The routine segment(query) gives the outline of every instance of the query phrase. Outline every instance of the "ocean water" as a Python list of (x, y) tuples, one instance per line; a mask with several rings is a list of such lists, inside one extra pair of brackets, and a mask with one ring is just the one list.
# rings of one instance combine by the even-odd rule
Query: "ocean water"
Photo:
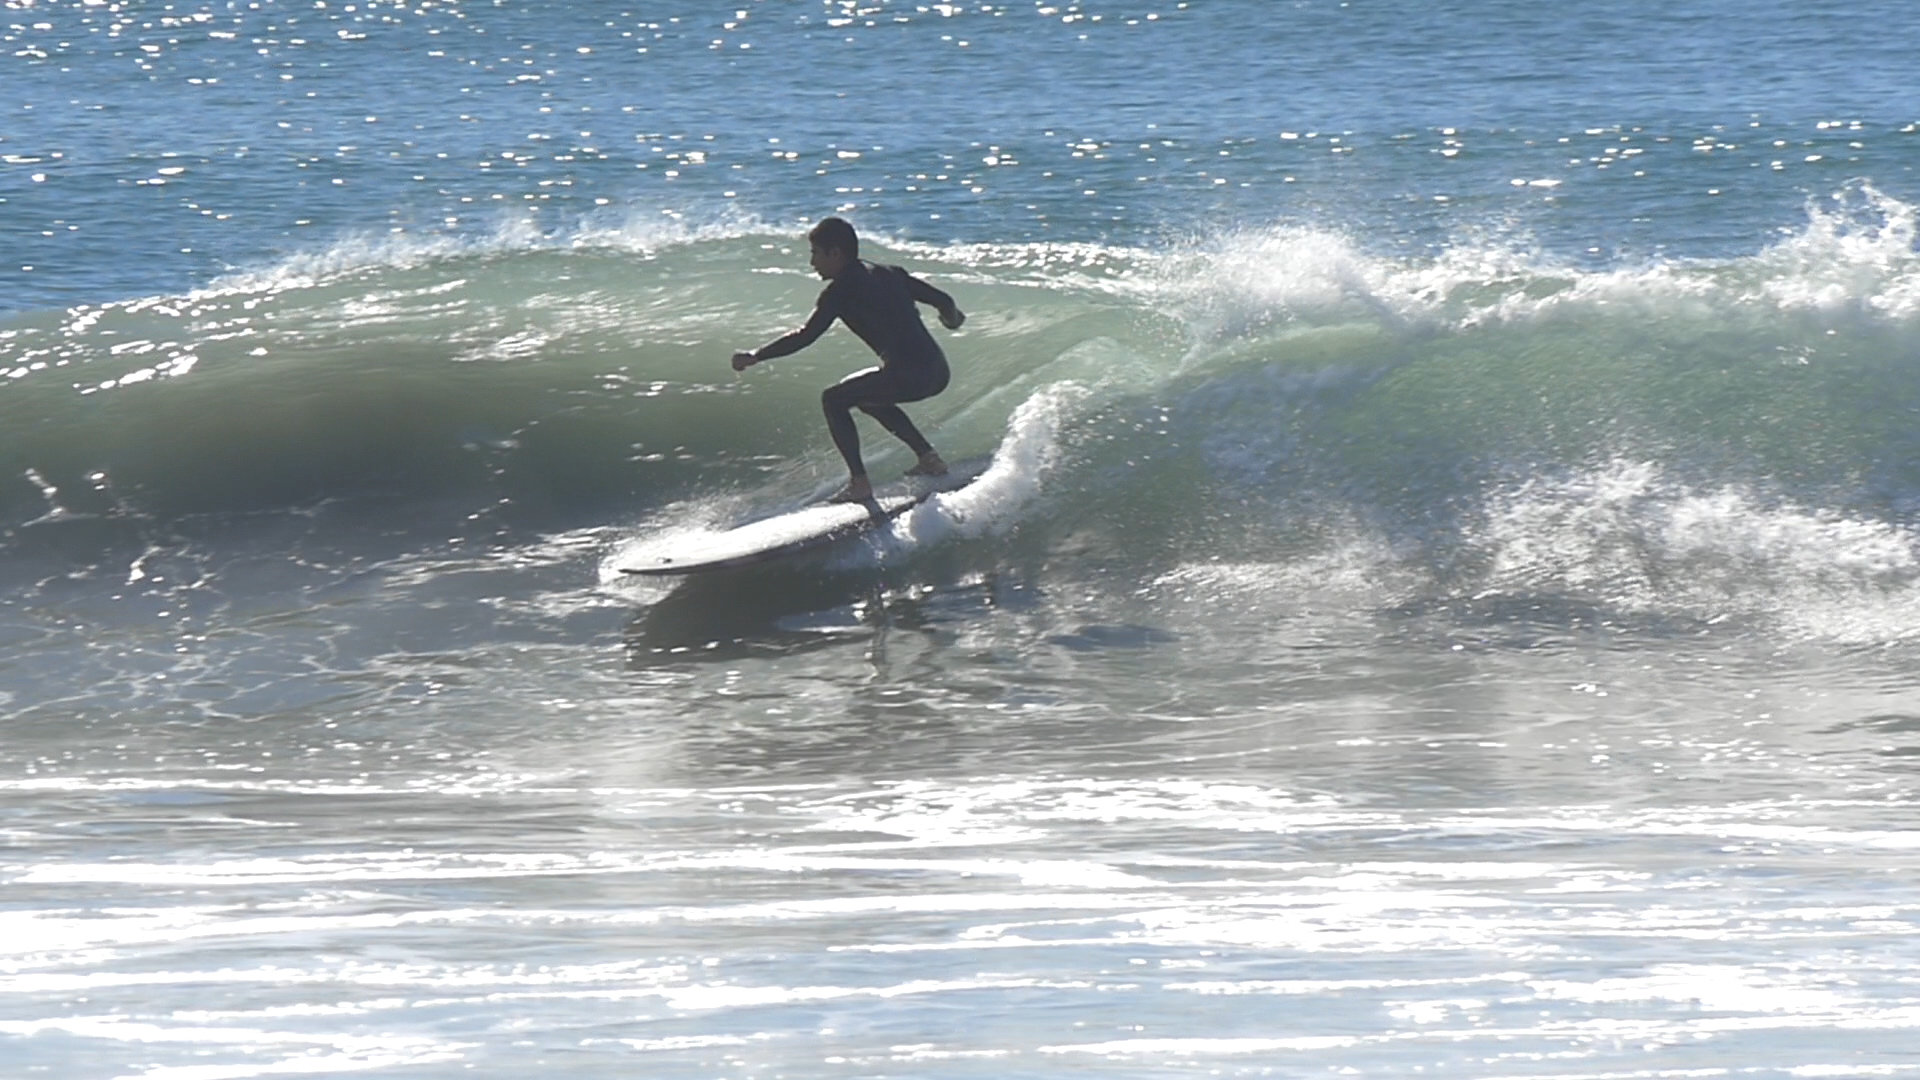
[[(276, 1076), (458, 1077), (1873, 1077), (1920, 1074), (1920, 117), (1912, 3), (1119, 0), (1033, 3), (201, 0), (5, 0), (0, 41), (0, 1076), (198, 1080)], [(765, 567), (685, 580), (625, 581), (614, 567), (655, 540), (799, 503), (841, 479), (816, 395), (869, 358), (848, 332), (740, 375), (726, 359), (799, 323), (816, 293), (803, 232), (828, 212), (960, 301), (950, 390), (910, 410), (949, 458), (992, 457), (986, 477), (865, 538)], [(877, 475), (911, 463), (901, 446), (864, 426)]]

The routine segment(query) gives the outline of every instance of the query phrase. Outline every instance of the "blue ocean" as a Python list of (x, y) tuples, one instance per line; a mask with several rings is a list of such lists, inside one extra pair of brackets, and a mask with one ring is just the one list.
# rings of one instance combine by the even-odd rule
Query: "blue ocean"
[[(1773, 0), (1049, 0), (949, 3), (860, 0), (4, 0), (0, 12), (0, 1077), (148, 1080), (302, 1077), (699, 1078), (1410, 1077), (1506, 1080), (1920, 1076), (1920, 4)], [(635, 579), (617, 569), (651, 546), (802, 504), (845, 480), (818, 395), (873, 357), (842, 327), (801, 353), (736, 373), (728, 359), (801, 324), (819, 292), (805, 233), (828, 214), (854, 223), (867, 256), (951, 292), (969, 319), (936, 335), (953, 385), (907, 410), (948, 459), (989, 461), (984, 476), (865, 534), (775, 562), (696, 576)], [(914, 456), (861, 417), (875, 480), (897, 478)]]

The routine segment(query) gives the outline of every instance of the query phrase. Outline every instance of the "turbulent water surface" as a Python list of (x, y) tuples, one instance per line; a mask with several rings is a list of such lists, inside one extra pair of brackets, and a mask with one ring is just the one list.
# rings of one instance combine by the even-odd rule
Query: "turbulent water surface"
[[(1419, 1076), (1534, 1078), (1905, 1075), (1920, 1071), (1920, 250), (1920, 119), (1911, 4), (1386, 2), (680, 3), (6, 0), (0, 39), (0, 1075), (175, 1080), (307, 1075), (668, 1077)], [(863, 537), (771, 565), (689, 579), (625, 580), (615, 567), (655, 542), (801, 503), (844, 479), (819, 412), (819, 390), (871, 360), (850, 333), (737, 375), (726, 358), (798, 324), (816, 295), (803, 232), (827, 212), (852, 219), (871, 259), (908, 266), (959, 299), (951, 389), (909, 409), (950, 459), (991, 458), (984, 478)], [(863, 419), (876, 475), (912, 459)]]

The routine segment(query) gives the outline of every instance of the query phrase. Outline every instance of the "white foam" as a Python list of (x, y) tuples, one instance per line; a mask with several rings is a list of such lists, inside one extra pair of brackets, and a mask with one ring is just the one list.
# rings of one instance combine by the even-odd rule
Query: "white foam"
[(591, 1045), (603, 1042), (613, 1042), (641, 1052), (674, 1051), (720, 1047), (732, 1047), (745, 1046), (771, 1039), (772, 1035), (762, 1032), (748, 1036), (714, 1035), (680, 1036), (649, 1039), (627, 1038), (610, 1040), (590, 1039), (582, 1040), (582, 1045)]
[(1302, 554), (1283, 562), (1188, 562), (1157, 576), (1136, 594), (1169, 605), (1203, 606), (1240, 605), (1250, 612), (1275, 610), (1275, 604), (1301, 608), (1326, 606), (1353, 609), (1374, 609), (1406, 601), (1428, 582), (1425, 574), (1408, 564), (1385, 537), (1356, 525), (1340, 530), (1324, 550)]
[(1347, 232), (1317, 226), (1285, 225), (1235, 230), (1137, 259), (1124, 288), (1186, 320), (1199, 347), (1212, 348), (1308, 326), (1368, 325), (1398, 332), (1445, 331), (1603, 311), (1616, 320), (1638, 312), (1689, 312), (1720, 320), (1742, 311), (1854, 313), (1895, 321), (1920, 316), (1920, 253), (1914, 250), (1920, 209), (1864, 183), (1809, 203), (1805, 227), (1783, 241), (1748, 256), (1720, 259), (1668, 259), (1596, 270), (1572, 265), (1517, 237), (1465, 236), (1432, 259), (1416, 259), (1374, 254)]
[(0, 1021), (0, 1034), (29, 1037), (55, 1031), (81, 1038), (136, 1044), (184, 1043), (244, 1050), (262, 1057), (278, 1052), (290, 1055), (277, 1060), (258, 1060), (237, 1064), (215, 1064), (154, 1067), (136, 1074), (143, 1080), (223, 1080), (242, 1077), (363, 1071), (457, 1061), (461, 1051), (474, 1045), (391, 1033), (367, 1035), (318, 1034), (225, 1027), (170, 1026), (113, 1016), (73, 1016), (29, 1021)]
[(1185, 1037), (1124, 1039), (1093, 1043), (1046, 1045), (1039, 1047), (1040, 1053), (1057, 1054), (1079, 1053), (1106, 1056), (1154, 1055), (1159, 1056), (1234, 1055), (1281, 1051), (1317, 1051), (1348, 1048), (1359, 1045), (1362, 1039), (1346, 1036), (1303, 1036), (1283, 1038), (1205, 1038)]
[(1916, 220), (1920, 209), (1862, 182), (1808, 204), (1808, 227), (1771, 248), (1753, 261), (1761, 272), (1758, 294), (1781, 308), (1836, 312), (1853, 311), (1896, 319), (1910, 319), (1920, 314), (1920, 251), (1916, 251)]
[[(1200, 341), (1217, 341), (1258, 333), (1306, 319), (1321, 325), (1352, 320), (1405, 324), (1437, 315), (1451, 284), (1486, 279), (1490, 271), (1480, 263), (1506, 254), (1495, 251), (1464, 251), (1425, 266), (1369, 256), (1345, 233), (1301, 226), (1281, 226), (1229, 234), (1168, 254), (1153, 270), (1150, 286), (1187, 321)], [(1471, 268), (1456, 265), (1471, 255)]]
[(961, 490), (936, 495), (894, 520), (890, 539), (900, 547), (924, 547), (953, 537), (972, 538), (1004, 530), (1019, 520), (1022, 511), (1039, 495), (1048, 474), (1058, 463), (1062, 429), (1090, 394), (1084, 385), (1069, 381), (1052, 384), (1033, 394), (1015, 410), (988, 470)]
[(1646, 976), (1609, 978), (1588, 981), (1546, 980), (1528, 982), (1529, 987), (1539, 998), (1595, 1004), (1627, 1002), (1667, 1002), (1693, 1005), (1703, 1010), (1718, 1012), (1790, 1013), (1839, 1012), (1859, 1003), (1857, 999), (1820, 986), (1769, 977), (1749, 969), (1725, 965), (1657, 964)]
[(989, 989), (1015, 989), (1084, 987), (1092, 984), (1081, 982), (1067, 983), (1031, 978), (984, 978), (941, 980), (917, 980), (885, 986), (859, 987), (837, 986), (773, 986), (703, 985), (658, 990), (670, 1007), (687, 1010), (746, 1008), (831, 1001), (852, 998), (887, 999)]
[(1659, 466), (1645, 461), (1618, 460), (1568, 476), (1530, 479), (1492, 501), (1474, 542), (1492, 556), (1485, 588), (1501, 592), (1574, 591), (1634, 609), (1682, 612), (1709, 619), (1730, 614), (1766, 616), (1805, 635), (1851, 641), (1904, 639), (1915, 634), (1920, 597), (1920, 538), (1898, 525), (1767, 499), (1737, 484), (1704, 491), (1668, 479)]

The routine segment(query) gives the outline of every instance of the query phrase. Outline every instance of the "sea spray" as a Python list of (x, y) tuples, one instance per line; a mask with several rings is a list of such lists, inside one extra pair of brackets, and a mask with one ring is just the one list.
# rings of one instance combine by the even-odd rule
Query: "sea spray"
[(937, 494), (897, 519), (890, 533), (899, 544), (913, 549), (939, 543), (949, 538), (975, 538), (1012, 527), (1028, 512), (1030, 504), (1041, 495), (1059, 458), (1061, 432), (1090, 395), (1088, 388), (1069, 381), (1045, 387), (1020, 405), (1009, 420), (1007, 434), (994, 452), (992, 464), (979, 478), (958, 491)]

